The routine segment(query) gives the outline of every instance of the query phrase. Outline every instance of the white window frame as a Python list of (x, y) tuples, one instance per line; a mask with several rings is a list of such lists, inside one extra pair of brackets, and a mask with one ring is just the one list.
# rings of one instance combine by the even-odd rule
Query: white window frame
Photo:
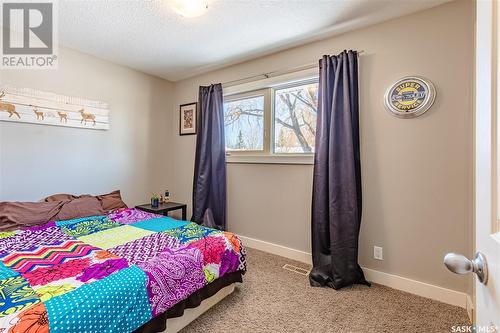
[(270, 147), (266, 143), (270, 134), (270, 123), (268, 117), (266, 117), (266, 111), (271, 107), (270, 102), (269, 89), (261, 89), (248, 92), (235, 94), (228, 96), (224, 96), (224, 103), (228, 102), (235, 101), (247, 98), (257, 97), (264, 96), (264, 101), (263, 108), (264, 106), (263, 119), (263, 150), (226, 150), (226, 156), (237, 155), (257, 156), (266, 155), (270, 155)]
[(270, 92), (271, 96), (271, 120), (270, 118), (271, 126), (271, 130), (270, 134), (271, 136), (269, 144), (270, 144), (271, 154), (277, 156), (310, 156), (308, 155), (314, 156), (314, 153), (279, 153), (275, 152), (275, 139), (276, 141), (275, 132), (275, 101), (276, 91), (279, 90), (294, 87), (301, 85), (306, 85), (311, 84), (318, 83), (318, 78), (310, 78), (302, 80), (291, 82), (286, 83), (268, 88)]
[(255, 96), (264, 96), (264, 138), (262, 151), (226, 151), (226, 163), (233, 163), (268, 164), (314, 164), (314, 153), (274, 153), (274, 143), (275, 138), (274, 127), (275, 118), (274, 109), (274, 102), (275, 90), (281, 89), (298, 85), (314, 83), (318, 81), (318, 68), (313, 68), (307, 70), (269, 78), (224, 88), (224, 102)]

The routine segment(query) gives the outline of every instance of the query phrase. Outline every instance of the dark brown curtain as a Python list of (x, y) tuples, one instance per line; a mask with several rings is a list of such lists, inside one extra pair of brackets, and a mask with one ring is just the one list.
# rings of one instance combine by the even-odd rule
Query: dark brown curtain
[(313, 268), (309, 277), (311, 286), (326, 286), (337, 289), (357, 283), (369, 285), (358, 262), (358, 239), (360, 227), (362, 203), (360, 157), (358, 97), (358, 56), (356, 51), (345, 51), (335, 56), (323, 56), (319, 63), (320, 68), (317, 123), (314, 165), (312, 209), (312, 242)]
[(222, 84), (214, 84), (209, 86), (200, 86), (199, 91), (199, 99), (197, 117), (197, 132), (195, 166), (193, 185), (193, 213), (192, 220), (203, 225), (221, 230), (226, 230), (226, 174), (225, 151), (223, 97)]

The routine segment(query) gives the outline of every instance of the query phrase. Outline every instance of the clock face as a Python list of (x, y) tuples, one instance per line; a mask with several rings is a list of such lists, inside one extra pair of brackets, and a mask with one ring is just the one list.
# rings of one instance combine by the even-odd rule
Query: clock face
[(387, 110), (396, 117), (403, 118), (414, 118), (426, 112), (433, 104), (435, 97), (435, 88), (431, 82), (421, 77), (406, 77), (399, 80), (388, 89), (385, 96), (385, 105)]

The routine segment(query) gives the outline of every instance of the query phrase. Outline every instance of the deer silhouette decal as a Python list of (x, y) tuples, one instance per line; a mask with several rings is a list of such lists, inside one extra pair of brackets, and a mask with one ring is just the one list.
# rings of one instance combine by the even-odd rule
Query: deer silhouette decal
[(58, 111), (57, 113), (59, 116), (61, 124), (62, 122), (67, 123), (67, 113)]
[(33, 111), (36, 115), (36, 119), (39, 120), (44, 120), (44, 113), (42, 111), (38, 111), (38, 108), (35, 106), (29, 105), (33, 107)]
[(2, 110), (9, 113), (9, 118), (15, 115), (20, 119), (21, 119), (20, 115), (16, 112), (14, 104), (3, 102), (2, 99), (5, 95), (5, 93), (3, 90), (0, 94), (0, 110)]
[(84, 112), (84, 109), (82, 109), (78, 112), (81, 114), (81, 123), (83, 123), (83, 121), (86, 126), (87, 121), (92, 121), (94, 127), (96, 124), (95, 115), (91, 113), (88, 113)]

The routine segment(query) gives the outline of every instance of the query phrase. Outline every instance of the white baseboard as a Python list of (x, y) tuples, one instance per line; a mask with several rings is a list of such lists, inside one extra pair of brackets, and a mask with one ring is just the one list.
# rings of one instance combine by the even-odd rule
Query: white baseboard
[(383, 285), (420, 296), (456, 306), (466, 308), (467, 294), (449, 289), (426, 283), (400, 276), (379, 271), (363, 267), (366, 279), (369, 281)]
[[(473, 309), (472, 301), (469, 296), (465, 293), (453, 290), (422, 282), (404, 277), (375, 270), (363, 267), (363, 270), (367, 279), (372, 282), (410, 293), (467, 309)], [(306, 252), (244, 236), (238, 236), (242, 241), (245, 246), (284, 257), (311, 265), (312, 261), (311, 254)]]
[(469, 319), (472, 324), (474, 321), (474, 303), (469, 295), (467, 295), (466, 298), (466, 308)]
[(312, 258), (310, 253), (305, 252), (287, 247), (272, 243), (264, 241), (258, 240), (253, 238), (237, 235), (241, 240), (245, 246), (266, 252), (298, 261), (311, 265), (312, 265)]

